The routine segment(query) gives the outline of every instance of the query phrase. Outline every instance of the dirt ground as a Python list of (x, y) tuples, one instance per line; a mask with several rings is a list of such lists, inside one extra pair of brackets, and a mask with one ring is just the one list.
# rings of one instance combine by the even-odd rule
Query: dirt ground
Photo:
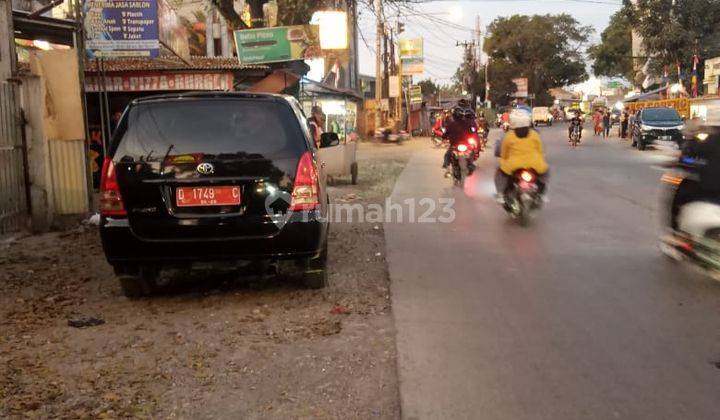
[[(180, 284), (150, 298), (130, 300), (121, 295), (117, 281), (103, 256), (96, 228), (84, 225), (68, 231), (5, 239), (0, 244), (0, 417), (77, 418), (153, 417), (160, 418), (399, 418), (399, 409), (394, 338), (382, 225), (359, 223), (335, 223), (331, 227), (329, 251), (330, 288), (318, 291), (306, 290), (290, 279), (281, 276), (254, 288), (243, 279), (216, 272), (193, 272)], [(347, 179), (336, 179), (331, 188), (333, 202), (383, 203), (414, 147), (426, 145), (418, 139), (403, 146), (361, 144), (359, 184), (352, 187)], [(103, 320), (103, 324), (75, 329), (68, 322), (89, 318)]]

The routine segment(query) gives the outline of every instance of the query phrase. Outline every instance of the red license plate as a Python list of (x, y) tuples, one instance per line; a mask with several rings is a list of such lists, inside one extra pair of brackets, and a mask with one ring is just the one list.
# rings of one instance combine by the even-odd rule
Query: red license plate
[(181, 187), (176, 189), (176, 202), (178, 207), (216, 206), (231, 205), (239, 205), (241, 202), (240, 194), (241, 190), (239, 186), (222, 186), (218, 187)]

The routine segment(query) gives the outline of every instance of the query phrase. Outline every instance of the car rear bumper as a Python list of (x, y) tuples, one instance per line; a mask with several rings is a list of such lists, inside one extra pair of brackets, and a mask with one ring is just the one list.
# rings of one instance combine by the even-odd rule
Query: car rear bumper
[(269, 237), (256, 237), (244, 239), (198, 240), (175, 240), (151, 241), (138, 238), (131, 230), (126, 220), (106, 219), (101, 220), (100, 236), (106, 257), (110, 264), (139, 264), (146, 263), (163, 264), (229, 260), (291, 259), (315, 257), (320, 254), (327, 237), (328, 222), (316, 216), (311, 216), (306, 220), (289, 220), (276, 235)]

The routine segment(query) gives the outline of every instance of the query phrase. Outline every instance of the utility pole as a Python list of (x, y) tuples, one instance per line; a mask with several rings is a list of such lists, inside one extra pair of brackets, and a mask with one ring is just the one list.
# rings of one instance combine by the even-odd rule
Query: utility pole
[[(472, 72), (474, 77), (478, 74), (477, 67), (477, 58), (475, 52), (476, 40), (468, 41), (456, 42), (456, 46), (463, 46), (465, 49), (465, 61), (466, 69)], [(477, 98), (477, 93), (473, 86), (475, 83), (475, 77), (470, 78), (470, 75), (466, 74), (463, 81), (467, 90), (471, 93), (471, 103), (474, 110), (476, 108)]]
[(375, 120), (375, 129), (377, 130), (382, 126), (381, 105), (383, 94), (383, 71), (382, 67), (383, 51), (383, 40), (385, 37), (382, 0), (374, 0), (374, 9), (377, 23), (376, 30), (376, 43), (375, 47), (376, 51), (376, 69), (375, 92), (376, 107)]

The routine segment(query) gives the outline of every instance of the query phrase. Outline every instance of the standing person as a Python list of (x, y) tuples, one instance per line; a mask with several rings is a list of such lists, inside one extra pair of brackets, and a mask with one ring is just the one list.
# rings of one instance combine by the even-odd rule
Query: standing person
[(600, 110), (596, 110), (593, 116), (594, 130), (595, 136), (599, 135), (602, 131), (602, 114)]
[(622, 140), (627, 138), (627, 134), (629, 121), (629, 115), (627, 111), (623, 110), (620, 117), (621, 125), (621, 136)]
[(321, 147), (320, 146), (321, 136), (324, 131), (325, 115), (323, 112), (321, 107), (317, 106), (313, 106), (311, 110), (311, 116), (308, 121), (309, 125), (310, 132), (317, 148)]
[(602, 119), (603, 123), (603, 137), (605, 138), (609, 137), (610, 133), (611, 124), (610, 121), (610, 114), (609, 112), (605, 112)]

